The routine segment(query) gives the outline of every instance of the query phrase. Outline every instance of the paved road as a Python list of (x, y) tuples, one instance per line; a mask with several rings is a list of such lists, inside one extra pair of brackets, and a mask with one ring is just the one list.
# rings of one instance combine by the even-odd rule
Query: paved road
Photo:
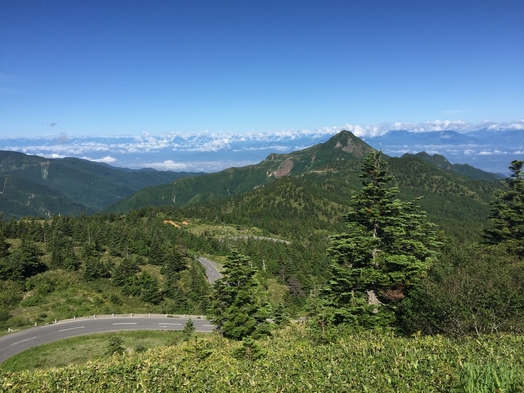
[(216, 263), (203, 257), (197, 257), (198, 261), (204, 266), (206, 273), (206, 275), (210, 283), (214, 283), (214, 282), (222, 277), (216, 266)]
[[(10, 333), (4, 336), (0, 337), (0, 363), (9, 358), (32, 347), (66, 338), (96, 333), (111, 332), (127, 330), (182, 330), (187, 322), (188, 318), (172, 318), (152, 316), (153, 317), (111, 317), (86, 318), (81, 318), (74, 320), (68, 320), (45, 326), (32, 328), (16, 332)], [(192, 318), (194, 325), (197, 332), (209, 332), (213, 331), (214, 327), (208, 320)]]

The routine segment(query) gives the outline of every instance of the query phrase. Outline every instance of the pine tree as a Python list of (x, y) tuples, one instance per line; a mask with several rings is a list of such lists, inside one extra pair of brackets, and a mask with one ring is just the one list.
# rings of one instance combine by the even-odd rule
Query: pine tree
[(167, 277), (171, 277), (182, 271), (187, 269), (186, 261), (184, 260), (184, 256), (178, 251), (176, 247), (172, 247), (166, 254), (163, 258), (163, 265), (160, 272)]
[(397, 188), (390, 185), (392, 178), (387, 172), (387, 164), (381, 157), (381, 152), (374, 151), (365, 158), (362, 167), (362, 190), (351, 198), (350, 211), (345, 217), (347, 224), (347, 232), (332, 236), (328, 254), (332, 259), (330, 280), (324, 294), (329, 300), (335, 312), (333, 319), (335, 324), (345, 323), (358, 326), (369, 327), (380, 325), (386, 326), (393, 322), (398, 303), (408, 295), (409, 289), (423, 277), (439, 245), (436, 239), (433, 224), (427, 222), (425, 213), (420, 210), (416, 202), (403, 202), (395, 198), (398, 192)]
[(491, 225), (489, 229), (485, 230), (485, 237), (488, 243), (493, 244), (500, 244), (504, 246), (509, 253), (520, 256), (524, 256), (524, 160), (514, 160), (509, 167), (511, 174), (505, 181), (507, 190), (499, 192), (492, 204), (491, 213), (489, 219)]
[(162, 296), (159, 291), (159, 287), (157, 279), (147, 271), (143, 271), (138, 277), (139, 282), (141, 287), (141, 293), (140, 298), (145, 302), (154, 304), (158, 304), (162, 301)]
[(223, 278), (215, 282), (209, 313), (212, 322), (217, 326), (217, 330), (225, 337), (240, 340), (245, 337), (255, 334), (257, 330), (261, 330), (265, 322), (257, 318), (260, 308), (260, 303), (255, 293), (257, 283), (254, 277), (255, 271), (251, 266), (250, 260), (247, 256), (240, 254), (237, 250), (233, 250), (227, 257), (227, 261), (224, 263)]
[(139, 267), (135, 260), (128, 258), (124, 258), (122, 262), (113, 270), (112, 275), (112, 280), (115, 285), (121, 287), (126, 285), (133, 276), (140, 271)]
[(0, 229), (0, 258), (8, 257), (10, 244), (6, 242), (5, 236), (3, 230), (4, 229)]
[(161, 266), (164, 264), (165, 258), (165, 254), (161, 244), (157, 237), (155, 237), (152, 242), (151, 245), (149, 252), (149, 264)]
[(190, 339), (195, 331), (196, 329), (194, 325), (194, 323), (191, 318), (189, 318), (183, 328), (182, 333), (185, 337), (186, 340)]
[(21, 245), (18, 251), (18, 262), (23, 268), (23, 276), (27, 278), (32, 276), (47, 271), (47, 266), (41, 261), (40, 256), (41, 253), (37, 246), (32, 242), (23, 238)]

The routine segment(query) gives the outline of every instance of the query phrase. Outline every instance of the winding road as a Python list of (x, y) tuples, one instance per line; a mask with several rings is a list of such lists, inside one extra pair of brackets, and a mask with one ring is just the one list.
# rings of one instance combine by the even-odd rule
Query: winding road
[[(32, 347), (72, 337), (96, 333), (115, 332), (129, 330), (182, 330), (189, 318), (187, 317), (145, 316), (129, 316), (125, 317), (119, 316), (102, 316), (83, 318), (72, 320), (61, 321), (57, 323), (23, 330), (22, 331), (10, 333), (4, 336), (0, 337), (0, 363), (11, 357)], [(212, 332), (215, 327), (207, 320), (196, 317), (192, 317), (196, 332)]]
[(221, 273), (218, 270), (215, 262), (203, 257), (198, 257), (197, 260), (203, 265), (205, 269), (206, 275), (210, 283), (213, 284), (214, 282), (222, 277)]
[[(174, 318), (163, 316), (134, 316), (111, 316), (85, 317), (71, 320), (61, 321), (57, 323), (10, 333), (0, 338), (0, 363), (11, 357), (32, 347), (62, 339), (96, 333), (113, 332), (128, 330), (182, 330), (189, 318), (183, 317)], [(197, 257), (198, 261), (204, 266), (208, 280), (211, 284), (223, 277), (218, 270), (215, 262), (203, 257)], [(197, 332), (212, 332), (215, 327), (207, 320), (193, 316), (194, 325)]]

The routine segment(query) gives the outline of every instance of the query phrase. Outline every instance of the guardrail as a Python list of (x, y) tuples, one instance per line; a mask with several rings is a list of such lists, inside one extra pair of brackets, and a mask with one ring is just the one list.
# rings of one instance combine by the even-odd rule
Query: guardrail
[[(159, 318), (188, 319), (196, 320), (199, 319), (205, 319), (205, 315), (174, 314), (162, 314), (142, 313), (116, 314), (95, 314), (84, 316), (82, 316), (59, 320), (55, 318), (54, 322), (50, 322), (42, 323), (38, 326), (38, 322), (35, 322), (34, 327), (63, 323), (79, 320), (100, 319), (123, 318), (146, 318), (148, 317)], [(14, 332), (19, 330), (14, 330), (8, 327), (7, 330), (8, 333)]]

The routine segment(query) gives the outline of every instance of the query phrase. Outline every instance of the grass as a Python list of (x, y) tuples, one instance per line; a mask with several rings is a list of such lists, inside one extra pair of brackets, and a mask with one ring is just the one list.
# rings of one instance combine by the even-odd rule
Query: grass
[(0, 371), (10, 372), (27, 371), (34, 371), (38, 369), (45, 369), (55, 367), (63, 367), (69, 365), (82, 365), (91, 360), (110, 358), (106, 353), (110, 339), (116, 336), (123, 340), (123, 346), (128, 353), (144, 351), (148, 349), (162, 347), (177, 343), (183, 339), (181, 332), (165, 331), (133, 331), (113, 333), (97, 334), (70, 338), (31, 348), (0, 363)]
[(335, 343), (318, 344), (314, 331), (304, 324), (292, 324), (283, 330), (275, 331), (272, 337), (258, 341), (255, 346), (261, 349), (256, 358), (238, 357), (239, 350), (247, 344), (227, 340), (213, 333), (172, 346), (155, 348), (147, 352), (112, 357), (67, 367), (14, 373), (0, 372), (0, 392), (119, 392), (125, 391), (178, 392), (378, 392), (382, 393), (407, 392), (465, 392), (524, 392), (524, 358), (524, 337), (520, 335), (489, 335), (455, 340), (439, 336), (396, 337), (391, 332), (369, 331), (357, 333), (339, 328)]
[(191, 225), (186, 228), (195, 235), (201, 235), (207, 233), (219, 239), (227, 237), (256, 236), (264, 236), (263, 232), (261, 229), (254, 227), (249, 228), (245, 227), (241, 227), (230, 225), (222, 225), (201, 224)]

